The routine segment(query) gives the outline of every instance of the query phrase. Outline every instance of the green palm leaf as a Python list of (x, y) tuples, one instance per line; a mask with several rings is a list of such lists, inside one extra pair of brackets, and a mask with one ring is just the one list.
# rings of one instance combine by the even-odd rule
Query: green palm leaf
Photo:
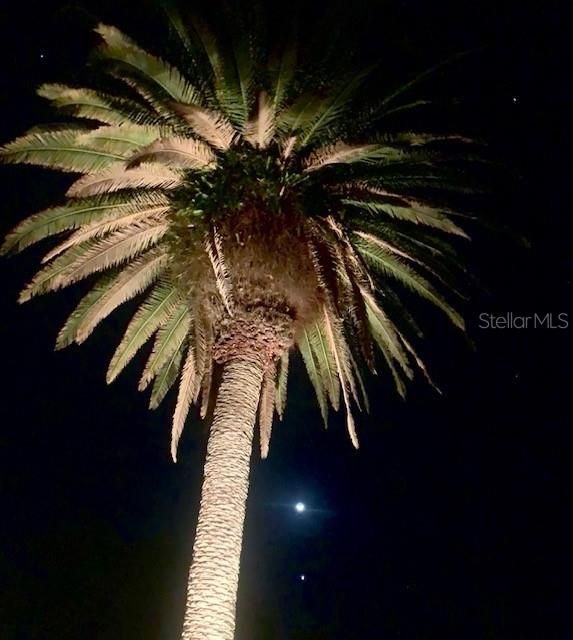
[(80, 344), (88, 337), (98, 324), (115, 310), (118, 306), (142, 292), (157, 278), (165, 266), (166, 260), (165, 254), (149, 252), (145, 257), (135, 261), (117, 275), (107, 275), (100, 279), (96, 285), (81, 301), (64, 325), (57, 338), (56, 348), (60, 349), (74, 342)]
[(383, 214), (394, 219), (435, 228), (441, 231), (463, 237), (468, 238), (466, 232), (452, 221), (448, 216), (438, 209), (419, 203), (413, 201), (408, 203), (400, 204), (375, 200), (361, 200), (345, 198), (340, 201), (348, 206), (366, 211), (372, 215)]
[(69, 172), (84, 173), (91, 173), (102, 170), (124, 159), (124, 154), (92, 148), (88, 145), (78, 143), (78, 136), (86, 131), (78, 129), (66, 129), (52, 132), (30, 133), (23, 136), (4, 146), (0, 150), (0, 161), (8, 163), (31, 164)]
[(181, 367), (184, 350), (184, 343), (171, 356), (165, 363), (155, 378), (153, 382), (149, 405), (149, 409), (156, 409), (162, 401), (170, 389), (177, 380)]
[[(122, 71), (130, 77), (140, 78), (156, 85), (168, 96), (177, 101), (184, 103), (202, 104), (202, 98), (200, 94), (181, 74), (177, 69), (137, 47), (130, 39), (114, 27), (101, 24), (95, 29), (104, 41), (99, 50), (104, 57), (121, 65), (118, 74), (122, 76)], [(138, 87), (137, 83), (133, 86)]]
[(328, 100), (324, 101), (309, 126), (304, 128), (301, 134), (299, 145), (301, 149), (305, 147), (316, 139), (320, 139), (323, 134), (327, 131), (332, 137), (334, 124), (340, 124), (341, 117), (347, 109), (351, 98), (370, 72), (370, 68), (359, 73), (355, 73), (349, 78), (344, 78), (336, 89), (332, 91)]
[[(54, 248), (43, 258), (42, 263), (46, 263), (69, 248), (79, 245), (95, 238), (99, 238), (107, 235), (114, 231), (131, 228), (135, 225), (140, 224), (162, 222), (169, 209), (168, 201), (162, 195), (158, 196), (151, 192), (144, 197), (139, 196), (132, 199), (132, 207), (127, 207), (122, 210), (117, 210), (100, 220), (84, 225), (62, 243)], [(147, 201), (147, 205), (143, 204)]]
[(85, 197), (128, 189), (152, 189), (169, 190), (179, 186), (183, 180), (181, 172), (158, 163), (143, 163), (133, 168), (128, 168), (121, 166), (115, 166), (96, 174), (88, 174), (76, 181), (68, 190), (66, 195), (70, 197)]
[(84, 145), (90, 148), (105, 151), (124, 156), (134, 152), (166, 134), (165, 130), (159, 127), (153, 127), (127, 123), (117, 126), (104, 126), (79, 135), (77, 141), (80, 145)]
[(270, 56), (267, 66), (271, 80), (272, 92), (272, 104), (273, 110), (276, 114), (283, 106), (291, 88), (296, 69), (297, 51), (296, 45), (294, 41), (290, 41), (284, 46), (279, 54), (275, 53)]
[(158, 242), (167, 230), (167, 223), (153, 220), (146, 222), (136, 223), (113, 233), (101, 240), (92, 240), (78, 246), (73, 246), (41, 270), (38, 273), (20, 295), (19, 301), (23, 302), (34, 296), (61, 288), (78, 281), (92, 274), (123, 263), (138, 255)]
[(317, 322), (308, 330), (308, 339), (316, 361), (326, 392), (335, 411), (338, 411), (340, 400), (340, 381), (337, 370), (336, 361), (324, 329), (322, 322)]
[(173, 353), (178, 350), (188, 335), (191, 323), (191, 317), (186, 305), (181, 303), (173, 309), (169, 318), (162, 327), (159, 328), (155, 340), (152, 352), (147, 362), (139, 383), (139, 390), (145, 389), (151, 381), (157, 374)]
[(316, 355), (312, 348), (307, 330), (303, 330), (297, 342), (297, 346), (301, 354), (310, 380), (313, 386), (325, 427), (327, 426), (328, 418), (327, 391), (324, 384), (322, 375)]
[(132, 100), (111, 96), (98, 91), (82, 88), (74, 88), (59, 84), (44, 84), (37, 91), (38, 95), (51, 101), (55, 107), (80, 118), (90, 119), (113, 126), (119, 126), (129, 123), (138, 123), (149, 122), (154, 118), (146, 107)]
[(138, 166), (142, 163), (157, 162), (176, 167), (195, 169), (206, 169), (212, 167), (215, 161), (215, 156), (208, 146), (200, 141), (189, 138), (176, 137), (158, 140), (136, 152), (130, 159), (129, 168)]
[(380, 273), (398, 281), (406, 287), (429, 301), (444, 312), (456, 326), (464, 330), (464, 321), (458, 312), (454, 310), (429, 282), (401, 260), (382, 248), (361, 238), (356, 238), (354, 242), (356, 248), (365, 259)]
[(116, 196), (91, 198), (42, 211), (22, 221), (6, 238), (2, 248), (2, 253), (7, 253), (11, 251), (19, 251), (41, 240), (67, 230), (76, 229), (84, 225), (93, 223), (108, 218), (113, 214), (122, 215), (134, 212), (134, 207), (139, 207), (138, 200), (134, 200), (132, 196)]
[(129, 324), (122, 339), (113, 356), (109, 366), (106, 379), (108, 383), (112, 382), (117, 376), (133, 358), (139, 350), (153, 335), (156, 331), (168, 321), (174, 311), (181, 303), (179, 291), (167, 281), (155, 286), (149, 296), (141, 305)]
[[(171, 453), (173, 461), (177, 462), (177, 448), (191, 404), (195, 401), (200, 385), (200, 380), (197, 375), (194, 349), (191, 343), (187, 349), (187, 353), (185, 361), (183, 365), (176, 406), (173, 418), (171, 440)], [(176, 350), (180, 349), (181, 343)]]

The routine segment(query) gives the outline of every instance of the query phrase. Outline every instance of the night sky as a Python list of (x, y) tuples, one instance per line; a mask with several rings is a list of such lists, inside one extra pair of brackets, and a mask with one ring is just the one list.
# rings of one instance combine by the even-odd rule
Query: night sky
[[(478, 205), (487, 215), (515, 232), (481, 231), (465, 256), (481, 279), (465, 309), (470, 341), (463, 338), (430, 308), (415, 304), (427, 337), (421, 351), (444, 394), (440, 396), (422, 383), (411, 386), (408, 402), (399, 401), (385, 373), (369, 381), (372, 414), (357, 416), (361, 450), (352, 450), (341, 416), (333, 417), (326, 432), (300, 361), (293, 362), (285, 421), (275, 425), (268, 461), (254, 460), (246, 523), (238, 605), (237, 640), (572, 640), (573, 632), (571, 421), (572, 267), (570, 197), (563, 196), (571, 180), (565, 133), (571, 105), (565, 12), (547, 3), (528, 10), (520, 3), (403, 1), (354, 6), (345, 20), (333, 11), (331, 3), (313, 4), (310, 14), (321, 38), (330, 39), (329, 22), (342, 25), (359, 58), (379, 62), (389, 85), (459, 50), (476, 50), (415, 91), (444, 100), (447, 120), (488, 141), (488, 153), (497, 160), (492, 196)], [(105, 369), (134, 306), (116, 312), (82, 347), (53, 352), (56, 333), (82, 293), (82, 286), (17, 305), (17, 292), (30, 277), (42, 252), (31, 248), (25, 255), (0, 261), (3, 376), (1, 412), (0, 629), (1, 640), (176, 640), (181, 625), (207, 432), (194, 413), (189, 419), (176, 466), (169, 457), (169, 433), (173, 396), (156, 412), (147, 412), (146, 397), (136, 391), (142, 356), (110, 388), (105, 385)], [(27, 2), (7, 2), (0, 8), (2, 76), (0, 142), (5, 142), (37, 123), (56, 119), (33, 89), (44, 81), (72, 82), (81, 74), (95, 37), (88, 31), (97, 17), (149, 35), (153, 23), (142, 8), (108, 2), (58, 3), (50, 0), (38, 8)], [(59, 199), (71, 178), (29, 167), (0, 167), (2, 236), (19, 220)], [(480, 313), (521, 315), (569, 313), (569, 329), (480, 329)], [(293, 507), (300, 499), (308, 508), (299, 515)]]

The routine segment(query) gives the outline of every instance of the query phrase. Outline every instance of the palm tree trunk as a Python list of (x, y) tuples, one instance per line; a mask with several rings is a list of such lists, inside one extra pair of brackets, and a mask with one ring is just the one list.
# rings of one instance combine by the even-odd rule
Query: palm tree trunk
[(208, 444), (199, 514), (188, 585), (186, 610), (181, 640), (233, 640), (241, 547), (254, 428), (264, 368), (260, 362), (243, 359), (233, 359), (225, 364), (219, 389)]

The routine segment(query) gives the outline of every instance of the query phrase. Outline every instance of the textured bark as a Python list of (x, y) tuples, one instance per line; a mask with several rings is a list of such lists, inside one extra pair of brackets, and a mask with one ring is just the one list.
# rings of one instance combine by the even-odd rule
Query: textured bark
[(248, 490), (249, 472), (254, 428), (263, 374), (263, 362), (236, 358), (225, 363), (214, 411), (214, 416), (209, 438), (198, 522), (188, 583), (187, 602), (182, 634), (182, 640), (232, 640), (234, 635), (236, 602), (245, 507)]

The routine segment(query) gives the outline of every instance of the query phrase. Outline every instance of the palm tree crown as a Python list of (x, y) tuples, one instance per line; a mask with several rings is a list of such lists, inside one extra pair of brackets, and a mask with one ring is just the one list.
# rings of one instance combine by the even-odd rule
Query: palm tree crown
[[(96, 274), (102, 274), (60, 330), (56, 348), (83, 342), (101, 321), (123, 303), (146, 292), (112, 358), (106, 378), (111, 383), (149, 340), (154, 343), (138, 387), (151, 387), (150, 407), (155, 408), (179, 379), (172, 433), (173, 459), (190, 405), (200, 401), (202, 418), (208, 413), (216, 366), (238, 354), (250, 354), (265, 365), (259, 408), (261, 454), (267, 456), (274, 411), (282, 417), (285, 404), (290, 346), (300, 351), (326, 422), (328, 404), (337, 409), (344, 402), (351, 441), (358, 446), (350, 404), (368, 405), (360, 372), (363, 362), (374, 372), (374, 344), (378, 347), (401, 395), (416, 369), (428, 375), (408, 336), (419, 331), (403, 303), (403, 290), (410, 290), (437, 306), (460, 328), (464, 322), (444, 296), (456, 258), (449, 236), (468, 237), (458, 223), (461, 215), (443, 206), (438, 190), (451, 188), (440, 173), (453, 146), (469, 142), (461, 137), (412, 132), (368, 135), (369, 113), (350, 119), (349, 110), (364, 73), (306, 91), (298, 76), (295, 46), (267, 55), (248, 34), (237, 34), (232, 43), (222, 43), (201, 23), (186, 32), (178, 22), (176, 32), (187, 58), (181, 70), (145, 51), (115, 28), (100, 24), (98, 58), (112, 78), (111, 91), (45, 84), (38, 91), (68, 118), (62, 126), (38, 127), (0, 149), (3, 162), (34, 164), (81, 175), (68, 189), (65, 202), (24, 219), (6, 238), (4, 252), (19, 251), (47, 237), (68, 234), (44, 257), (43, 266), (21, 293), (20, 300), (59, 289)], [(388, 99), (378, 110), (378, 115), (393, 106)]]

